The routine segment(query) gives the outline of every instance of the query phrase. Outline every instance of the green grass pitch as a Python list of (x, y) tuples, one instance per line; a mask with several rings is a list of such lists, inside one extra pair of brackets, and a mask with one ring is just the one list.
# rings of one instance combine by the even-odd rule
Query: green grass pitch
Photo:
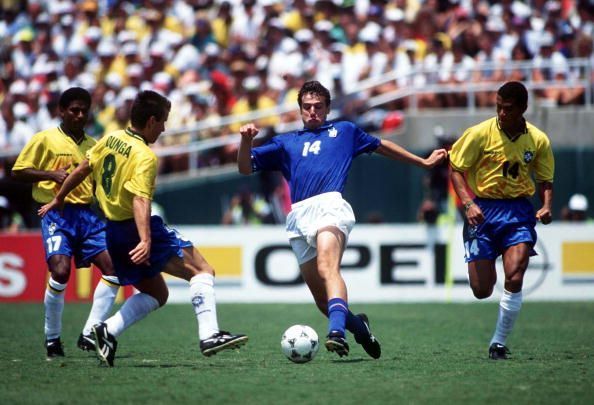
[(221, 328), (249, 334), (250, 342), (238, 351), (227, 351), (207, 359), (199, 353), (195, 319), (191, 305), (167, 305), (127, 331), (120, 338), (115, 368), (100, 367), (95, 357), (76, 348), (75, 343), (89, 309), (89, 304), (66, 304), (63, 339), (67, 356), (61, 361), (46, 362), (43, 344), (43, 307), (39, 304), (0, 304), (0, 403), (5, 404), (72, 404), (117, 403), (172, 404), (426, 404), (449, 403), (480, 404), (591, 404), (594, 400), (594, 302), (555, 303), (525, 302), (513, 334), (508, 341), (514, 359), (507, 361), (487, 360), (487, 348), (497, 313), (497, 303), (476, 303), (464, 304), (353, 304), (352, 311), (368, 313), (373, 331), (382, 344), (382, 359), (373, 360), (350, 338), (351, 354), (342, 360), (322, 347), (314, 361), (304, 364), (292, 364), (280, 352), (280, 337), (285, 328), (296, 323), (308, 324), (325, 336), (326, 321), (312, 305), (219, 304), (218, 311)]

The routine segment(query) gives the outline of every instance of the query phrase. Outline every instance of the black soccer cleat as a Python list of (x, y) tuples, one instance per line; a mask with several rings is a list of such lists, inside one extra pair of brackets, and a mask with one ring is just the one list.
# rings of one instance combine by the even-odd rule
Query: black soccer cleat
[(355, 316), (359, 317), (362, 320), (367, 330), (367, 334), (363, 336), (355, 336), (356, 342), (360, 344), (364, 349), (369, 356), (375, 359), (379, 359), (381, 356), (381, 346), (378, 340), (374, 336), (371, 332), (369, 325), (369, 321), (367, 315), (362, 313)]
[(200, 341), (200, 349), (202, 354), (207, 357), (216, 354), (220, 351), (227, 349), (236, 349), (248, 342), (248, 336), (242, 334), (234, 335), (226, 331), (219, 331), (208, 338)]
[(509, 358), (508, 355), (512, 353), (509, 350), (506, 346), (499, 343), (493, 343), (489, 348), (489, 358), (495, 360), (505, 360)]
[(63, 346), (60, 338), (56, 338), (52, 339), (46, 339), (45, 344), (47, 353), (46, 360), (52, 360), (58, 357), (64, 357), (65, 355), (63, 350)]
[(327, 340), (325, 346), (328, 351), (337, 353), (341, 357), (348, 356), (349, 350), (349, 346), (344, 337), (338, 332), (333, 331), (328, 335)]
[(90, 334), (85, 336), (82, 332), (79, 336), (77, 343), (77, 347), (82, 350), (85, 351), (95, 351), (95, 341), (94, 337)]
[(114, 365), (115, 354), (117, 349), (117, 342), (114, 336), (109, 333), (107, 329), (107, 325), (104, 322), (94, 325), (92, 329), (95, 336), (95, 342), (96, 352), (99, 359), (110, 367), (113, 367)]

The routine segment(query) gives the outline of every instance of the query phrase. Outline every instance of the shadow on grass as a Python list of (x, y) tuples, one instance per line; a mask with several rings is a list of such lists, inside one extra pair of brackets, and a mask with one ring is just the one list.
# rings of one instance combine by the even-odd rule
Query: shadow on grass
[(182, 364), (157, 364), (153, 365), (149, 364), (143, 364), (139, 365), (134, 365), (130, 367), (133, 368), (144, 368), (157, 369), (178, 368), (183, 368), (196, 369), (198, 365)]
[(340, 364), (347, 363), (358, 363), (368, 361), (372, 361), (372, 359), (335, 359), (330, 362), (335, 363), (342, 363)]

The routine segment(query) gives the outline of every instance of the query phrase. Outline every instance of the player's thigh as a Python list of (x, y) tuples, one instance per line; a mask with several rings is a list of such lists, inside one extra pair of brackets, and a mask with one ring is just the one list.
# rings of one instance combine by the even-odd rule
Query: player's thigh
[(502, 255), (503, 259), (504, 271), (506, 279), (522, 279), (528, 265), (530, 255), (532, 248), (530, 244), (526, 243), (519, 243), (519, 244), (511, 246), (505, 249)]
[(468, 268), (469, 282), (474, 294), (478, 298), (485, 298), (491, 295), (492, 292), (497, 279), (495, 264), (495, 260), (485, 259), (468, 262)]
[(163, 272), (188, 281), (196, 275), (206, 273), (214, 275), (214, 269), (208, 263), (198, 250), (193, 247), (185, 247), (182, 249), (183, 255), (183, 259), (176, 256), (172, 257), (167, 263), (163, 269)]
[(105, 250), (93, 257), (92, 262), (99, 269), (103, 275), (108, 276), (115, 276), (115, 272), (112, 260), (107, 250)]
[(142, 279), (133, 285), (135, 288), (142, 293), (150, 295), (158, 301), (160, 306), (164, 306), (167, 301), (168, 297), (168, 289), (164, 280), (161, 274), (158, 274), (152, 277)]
[(318, 270), (322, 275), (322, 277), (328, 276), (340, 270), (340, 263), (346, 239), (345, 235), (339, 228), (332, 226), (322, 228), (318, 231), (317, 240), (317, 248), (318, 256), (317, 260), (318, 266)]

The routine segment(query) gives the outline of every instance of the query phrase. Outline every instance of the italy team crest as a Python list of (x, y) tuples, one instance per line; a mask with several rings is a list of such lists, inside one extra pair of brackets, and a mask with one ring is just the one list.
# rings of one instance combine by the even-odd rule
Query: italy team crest
[(338, 134), (338, 132), (336, 128), (333, 127), (329, 129), (328, 132), (329, 137), (336, 138)]

